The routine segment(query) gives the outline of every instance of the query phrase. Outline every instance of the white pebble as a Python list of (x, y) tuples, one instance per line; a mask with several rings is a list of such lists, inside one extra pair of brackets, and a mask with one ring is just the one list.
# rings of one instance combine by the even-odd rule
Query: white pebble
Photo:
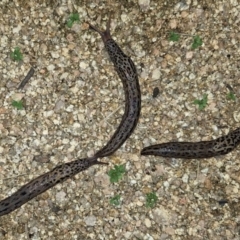
[(122, 15), (121, 13), (121, 20), (122, 22), (126, 22), (127, 18), (127, 14), (123, 13)]
[(67, 79), (67, 78), (69, 74), (70, 73), (64, 72), (60, 77), (61, 81), (63, 79)]
[(59, 58), (59, 54), (56, 52), (51, 52), (52, 59), (53, 58)]
[(146, 217), (145, 222), (146, 227), (150, 228), (151, 226), (151, 221), (147, 218)]
[(95, 226), (96, 222), (96, 217), (92, 215), (90, 216), (88, 216), (84, 218), (84, 220), (87, 226)]
[(189, 6), (185, 1), (181, 1), (177, 3), (174, 8), (175, 11), (183, 11), (188, 9), (189, 7)]
[(190, 51), (186, 53), (186, 59), (190, 60), (191, 58), (192, 60), (193, 54), (193, 53), (194, 52)]
[(148, 9), (150, 4), (150, 0), (138, 0), (139, 8), (140, 6), (141, 10), (147, 10)]
[(84, 62), (80, 62), (80, 68), (85, 69), (86, 69), (88, 65)]
[(182, 178), (182, 181), (185, 183), (187, 183), (189, 178), (190, 177), (186, 174), (184, 174)]
[(65, 199), (66, 193), (62, 191), (61, 191), (57, 193), (56, 196), (56, 201), (59, 202), (63, 202)]
[(73, 124), (73, 128), (80, 128), (81, 126), (78, 122), (74, 122)]
[(201, 170), (201, 173), (207, 174), (209, 170), (209, 168), (205, 168)]
[(56, 67), (52, 64), (51, 64), (47, 66), (47, 70), (50, 71), (54, 70), (55, 68)]
[(161, 73), (159, 69), (158, 68), (156, 69), (152, 72), (152, 79), (155, 80), (159, 79), (161, 75)]
[(190, 81), (191, 80), (194, 80), (196, 78), (195, 74), (191, 73), (189, 76)]
[(21, 31), (21, 27), (20, 23), (17, 27), (13, 28), (13, 33), (19, 33), (20, 29)]
[(165, 181), (163, 184), (165, 188), (168, 188), (169, 186), (169, 182)]
[(48, 111), (44, 111), (43, 116), (45, 117), (49, 117), (53, 115), (54, 111), (52, 110)]

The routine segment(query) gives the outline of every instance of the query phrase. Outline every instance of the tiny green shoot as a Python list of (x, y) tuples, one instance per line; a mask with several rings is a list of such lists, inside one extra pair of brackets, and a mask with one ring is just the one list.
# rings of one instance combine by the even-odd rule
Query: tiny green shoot
[(195, 37), (194, 35), (193, 42), (191, 48), (194, 49), (195, 49), (201, 46), (202, 44), (202, 40), (197, 34)]
[(179, 40), (180, 36), (179, 34), (174, 32), (170, 32), (169, 39), (169, 41), (171, 41), (175, 42)]
[(74, 22), (78, 22), (79, 20), (79, 13), (74, 13), (70, 14), (70, 15), (67, 21), (67, 26), (70, 28), (73, 26)]
[(14, 52), (13, 50), (10, 54), (11, 59), (15, 61), (21, 61), (23, 58), (23, 56), (21, 52), (19, 47), (15, 47)]
[(148, 193), (146, 196), (146, 207), (151, 208), (153, 208), (155, 205), (158, 199), (158, 197), (157, 197), (155, 192), (150, 192), (152, 193)]
[(126, 172), (125, 167), (124, 165), (115, 165), (113, 170), (112, 168), (108, 173), (108, 174), (110, 178), (110, 182), (112, 183), (117, 182), (121, 179), (123, 174)]
[(18, 110), (22, 110), (24, 107), (23, 106), (23, 102), (20, 100), (21, 101), (17, 101), (13, 100), (12, 102), (12, 106), (18, 109)]
[(227, 99), (230, 100), (231, 100), (235, 101), (236, 99), (235, 95), (231, 90), (227, 95)]
[(208, 96), (207, 94), (204, 94), (202, 99), (198, 100), (200, 99), (195, 99), (193, 103), (197, 105), (198, 105), (199, 110), (202, 110), (207, 106)]
[(110, 203), (113, 205), (117, 206), (120, 205), (120, 195), (116, 195), (110, 199)]

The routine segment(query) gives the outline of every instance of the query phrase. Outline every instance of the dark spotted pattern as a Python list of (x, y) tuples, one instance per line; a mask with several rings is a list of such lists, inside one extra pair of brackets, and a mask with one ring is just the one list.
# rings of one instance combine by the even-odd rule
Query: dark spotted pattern
[(71, 177), (95, 164), (106, 164), (96, 160), (98, 159), (94, 157), (92, 158), (79, 159), (68, 163), (63, 164), (44, 174), (34, 179), (27, 184), (23, 186), (16, 192), (10, 196), (4, 199), (0, 203), (0, 216), (10, 213), (38, 195), (42, 193), (51, 188), (57, 184), (62, 182)]
[(172, 158), (195, 159), (208, 158), (226, 154), (231, 151), (239, 145), (240, 141), (240, 128), (238, 128), (227, 135), (223, 136), (211, 141), (191, 142), (171, 142), (154, 145), (146, 147), (141, 151), (141, 155), (152, 155)]
[(139, 83), (136, 68), (133, 62), (130, 57), (126, 56), (117, 44), (111, 37), (109, 27), (111, 22), (109, 22), (105, 31), (101, 31), (95, 27), (90, 24), (90, 28), (95, 30), (101, 35), (105, 45), (106, 49), (122, 82), (124, 90), (125, 96), (125, 111), (120, 124), (113, 135), (105, 146), (94, 155), (100, 158), (105, 157), (111, 155), (118, 149), (119, 149), (132, 133), (137, 125), (140, 114), (141, 104), (141, 95)]

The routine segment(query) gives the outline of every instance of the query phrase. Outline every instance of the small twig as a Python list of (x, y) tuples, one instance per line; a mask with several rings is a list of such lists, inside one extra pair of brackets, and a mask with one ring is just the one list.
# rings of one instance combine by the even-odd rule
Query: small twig
[(33, 75), (34, 74), (34, 70), (32, 66), (31, 68), (24, 79), (22, 81), (18, 87), (17, 90), (18, 88), (18, 90), (23, 88), (29, 80)]
[(104, 120), (107, 121), (107, 119), (108, 119), (117, 112), (119, 111), (119, 108), (120, 110), (122, 106), (120, 106), (112, 112), (106, 117), (105, 118)]

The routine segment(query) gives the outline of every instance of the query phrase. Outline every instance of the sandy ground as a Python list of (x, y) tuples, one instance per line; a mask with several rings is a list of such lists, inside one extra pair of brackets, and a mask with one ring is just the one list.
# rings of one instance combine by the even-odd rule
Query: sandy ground
[[(182, 141), (197, 141), (214, 139), (239, 127), (240, 117), (240, 32), (240, 6), (238, 0), (218, 1), (141, 0), (137, 1), (49, 1), (1, 0), (0, 5), (0, 127), (0, 184), (1, 190), (0, 199), (7, 197), (32, 179), (50, 170), (59, 164), (81, 157), (91, 156), (107, 142), (119, 123), (123, 113), (124, 101), (123, 87), (106, 53), (100, 36), (88, 29), (87, 21), (104, 29), (110, 11), (112, 15), (111, 29), (113, 37), (126, 54), (130, 56), (137, 67), (142, 95), (142, 107), (141, 118), (135, 131), (122, 147), (111, 157), (103, 159), (110, 166), (95, 166), (40, 195), (8, 215), (0, 218), (0, 239), (58, 239), (133, 239), (137, 240), (168, 239), (216, 239), (240, 239), (240, 206), (239, 199), (240, 167), (239, 148), (225, 156), (201, 160), (166, 159), (152, 156), (146, 157), (140, 156), (141, 149), (149, 145), (173, 140)], [(122, 180), (114, 184), (110, 183), (107, 172), (117, 164), (125, 164), (126, 172)], [(19, 84), (32, 66), (36, 71), (23, 90), (16, 90)], [(154, 191), (159, 199), (153, 208), (146, 208), (146, 194)], [(204, 94), (208, 94), (208, 104), (202, 112), (192, 102), (196, 99), (201, 99)], [(79, 12), (80, 21), (69, 28), (65, 25), (70, 13)], [(10, 53), (17, 46), (21, 49), (24, 61), (16, 62), (10, 58)], [(190, 49), (195, 35), (202, 37), (203, 45), (194, 50)], [(110, 199), (118, 193), (122, 199), (119, 206), (110, 205)], [(24, 110), (18, 110), (12, 106), (12, 100), (22, 100), (24, 105)], [(181, 36), (177, 42), (169, 41), (170, 31), (178, 32)], [(159, 95), (153, 99), (153, 91), (157, 86), (160, 90)], [(235, 94), (236, 100), (227, 100), (230, 91)]]

